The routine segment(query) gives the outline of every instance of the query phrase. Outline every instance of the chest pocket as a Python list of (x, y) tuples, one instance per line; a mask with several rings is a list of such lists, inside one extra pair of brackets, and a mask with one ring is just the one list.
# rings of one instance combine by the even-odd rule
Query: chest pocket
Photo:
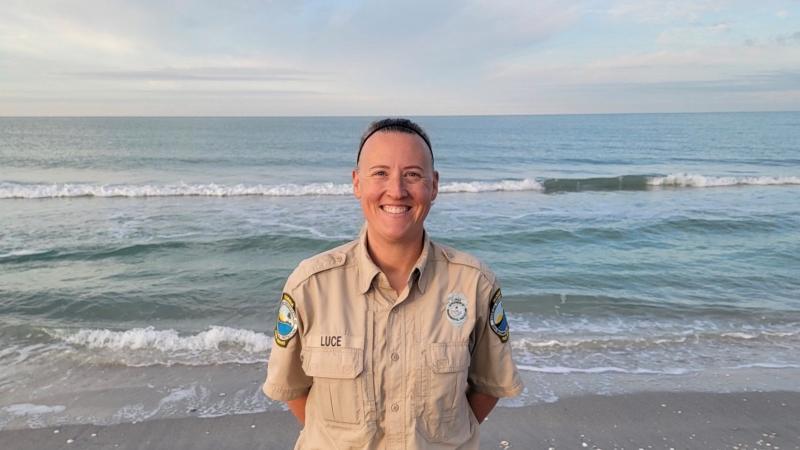
[(470, 356), (467, 343), (433, 343), (428, 346), (425, 353), (425, 366), (422, 370), (423, 374), (419, 401), (423, 406), (421, 415), (418, 419), (418, 425), (423, 425), (419, 428), (430, 442), (447, 442), (470, 435), (469, 429), (470, 425), (467, 398), (466, 399), (468, 369), (470, 362)]
[(358, 377), (364, 370), (363, 350), (358, 348), (329, 348), (307, 347), (302, 350), (302, 367), (306, 374), (314, 378), (310, 396), (311, 406), (320, 412), (326, 423), (332, 425), (350, 425), (363, 424), (364, 420), (365, 397), (363, 377)]

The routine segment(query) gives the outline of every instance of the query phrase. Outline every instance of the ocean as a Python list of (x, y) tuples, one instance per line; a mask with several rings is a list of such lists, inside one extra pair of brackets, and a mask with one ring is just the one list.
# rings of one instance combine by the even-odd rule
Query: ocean
[[(371, 117), (308, 118), (0, 118), (0, 430), (77, 423), (111, 424), (167, 417), (214, 416), (283, 409), (259, 393), (271, 347), (275, 309), (286, 277), (300, 260), (355, 238), (363, 220), (349, 183), (359, 137)], [(441, 178), (440, 194), (428, 217), (427, 229), (433, 239), (472, 253), (490, 265), (501, 281), (510, 322), (514, 356), (527, 387), (522, 396), (501, 401), (501, 407), (529, 405), (581, 394), (619, 394), (652, 390), (716, 392), (798, 390), (800, 375), (800, 113), (760, 113), (446, 117), (415, 117), (430, 133)]]

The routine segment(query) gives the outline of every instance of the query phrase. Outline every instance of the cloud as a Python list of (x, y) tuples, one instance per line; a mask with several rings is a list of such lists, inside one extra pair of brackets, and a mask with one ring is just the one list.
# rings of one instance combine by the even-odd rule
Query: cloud
[(798, 31), (793, 33), (781, 34), (776, 37), (775, 40), (779, 45), (795, 45), (800, 44), (800, 31)]
[(55, 60), (91, 59), (100, 56), (108, 57), (129, 56), (141, 49), (141, 44), (135, 37), (124, 33), (124, 28), (116, 29), (107, 26), (109, 22), (104, 20), (87, 24), (86, 20), (74, 18), (74, 13), (59, 14), (64, 5), (56, 3), (49, 5), (34, 4), (29, 5), (11, 0), (0, 13), (0, 50), (9, 54)]
[(693, 48), (724, 44), (734, 39), (736, 36), (731, 35), (732, 25), (726, 22), (720, 22), (711, 25), (699, 24), (699, 25), (684, 27), (673, 27), (665, 29), (659, 33), (656, 40), (656, 44), (663, 47), (678, 47), (686, 49)]
[(84, 79), (121, 80), (178, 81), (303, 81), (320, 79), (320, 75), (300, 70), (283, 68), (263, 68), (218, 66), (220, 67), (201, 67), (179, 68), (170, 67), (148, 70), (113, 70), (89, 72), (67, 72), (62, 75)]
[(627, 19), (646, 24), (668, 24), (674, 22), (696, 22), (707, 13), (721, 10), (732, 2), (724, 0), (623, 0), (615, 3), (607, 12), (611, 16), (620, 19)]
[(706, 80), (684, 80), (649, 82), (636, 82), (622, 81), (614, 83), (601, 83), (589, 85), (581, 85), (581, 89), (601, 89), (624, 90), (630, 93), (636, 92), (663, 93), (708, 93), (712, 92), (727, 93), (735, 93), (780, 92), (791, 91), (800, 92), (800, 72), (759, 72), (741, 75), (737, 77)]
[[(104, 103), (112, 114), (162, 114), (238, 114), (319, 114), (579, 112), (612, 104), (631, 106), (646, 104), (645, 100), (620, 101), (621, 96), (636, 96), (675, 108), (662, 93), (688, 93), (697, 102), (727, 92), (771, 94), (783, 86), (789, 93), (800, 65), (799, 34), (775, 10), (789, 11), (792, 2), (779, 1), (757, 10), (744, 0), (575, 0), (477, 0), (409, 1), (235, 0), (226, 1), (90, 0), (67, 2), (60, 0), (6, 0), (0, 12), (0, 95), (17, 103), (0, 102), (0, 114), (20, 114), (36, 110), (45, 113), (102, 114)], [(776, 95), (763, 98), (772, 103)]]

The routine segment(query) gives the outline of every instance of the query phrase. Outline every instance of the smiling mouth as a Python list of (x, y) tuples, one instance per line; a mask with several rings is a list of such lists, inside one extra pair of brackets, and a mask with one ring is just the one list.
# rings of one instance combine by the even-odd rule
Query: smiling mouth
[(399, 215), (404, 214), (410, 211), (411, 207), (407, 206), (381, 205), (380, 209), (385, 212), (391, 214)]

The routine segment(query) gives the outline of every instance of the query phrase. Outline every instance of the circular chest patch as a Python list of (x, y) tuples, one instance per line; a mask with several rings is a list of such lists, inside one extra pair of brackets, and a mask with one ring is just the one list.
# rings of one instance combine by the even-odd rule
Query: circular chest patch
[(453, 325), (460, 326), (465, 322), (467, 315), (467, 304), (465, 296), (460, 293), (450, 293), (447, 298), (446, 313), (448, 318)]

